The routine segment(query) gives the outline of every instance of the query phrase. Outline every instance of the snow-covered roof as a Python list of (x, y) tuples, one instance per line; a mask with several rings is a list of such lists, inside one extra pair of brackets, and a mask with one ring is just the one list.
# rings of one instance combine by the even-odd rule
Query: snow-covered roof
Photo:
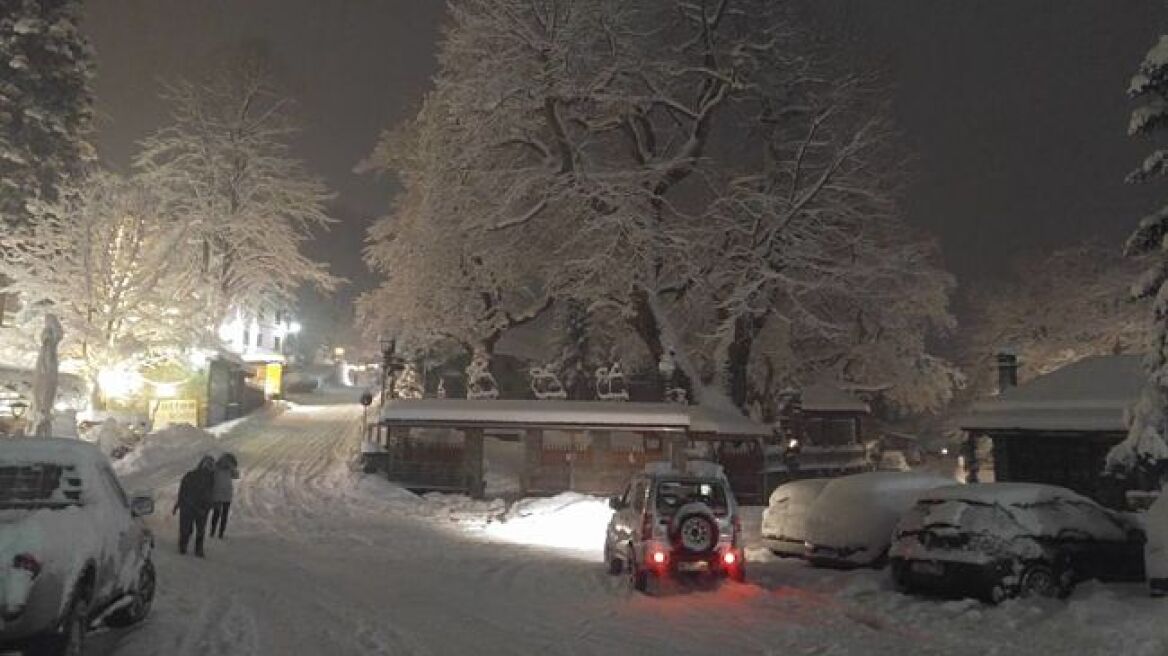
[(1127, 410), (1138, 398), (1146, 378), (1141, 365), (1142, 357), (1135, 355), (1090, 356), (1006, 391), (998, 397), (976, 403), (971, 413), (959, 419), (960, 427), (967, 430), (998, 430), (1101, 431), (1122, 432), (1127, 430)]
[(804, 411), (845, 412), (854, 412), (867, 413), (871, 411), (869, 405), (846, 390), (829, 383), (817, 383), (802, 388), (801, 401), (801, 406)]
[(689, 419), (689, 428), (690, 432), (713, 433), (721, 435), (762, 436), (771, 434), (771, 429), (731, 409), (698, 405), (696, 406), (682, 406), (688, 411)]
[(380, 414), (380, 422), (400, 425), (458, 427), (525, 428), (536, 426), (547, 428), (650, 430), (672, 432), (708, 432), (723, 435), (762, 436), (770, 433), (769, 427), (727, 410), (662, 403), (545, 400), (396, 399), (386, 403)]

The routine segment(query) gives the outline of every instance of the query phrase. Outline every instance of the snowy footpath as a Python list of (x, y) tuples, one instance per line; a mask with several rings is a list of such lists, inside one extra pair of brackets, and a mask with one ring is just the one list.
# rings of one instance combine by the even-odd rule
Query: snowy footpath
[[(133, 630), (100, 632), (90, 641), (90, 655), (153, 656), (464, 654), (1048, 654), (1153, 656), (1168, 653), (1168, 602), (1148, 598), (1142, 586), (1084, 584), (1070, 601), (1014, 601), (995, 608), (970, 601), (949, 602), (908, 597), (892, 591), (885, 571), (817, 571), (799, 562), (774, 559), (764, 550), (752, 548), (748, 584), (728, 584), (715, 591), (679, 591), (656, 599), (630, 593), (623, 578), (608, 577), (599, 562), (606, 516), (603, 500), (570, 495), (512, 505), (436, 495), (421, 498), (350, 469), (361, 416), (360, 405), (329, 404), (327, 396), (244, 421), (215, 439), (147, 451), (122, 467), (128, 488), (156, 493), (158, 513), (151, 521), (157, 535), (159, 594), (152, 618)], [(170, 514), (178, 479), (202, 451), (217, 448), (237, 453), (243, 468), (226, 541), (208, 538), (207, 560), (176, 554), (177, 523)]]

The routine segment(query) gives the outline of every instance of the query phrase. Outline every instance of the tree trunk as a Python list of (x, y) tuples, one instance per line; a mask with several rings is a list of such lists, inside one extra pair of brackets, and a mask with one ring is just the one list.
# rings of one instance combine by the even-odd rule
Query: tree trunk
[[(669, 357), (674, 365), (676, 373), (690, 400), (696, 404), (714, 400), (709, 398), (698, 370), (685, 351), (679, 337), (675, 332), (659, 301), (651, 291), (639, 288), (633, 291), (635, 316), (633, 325), (655, 359), (655, 363), (660, 363), (663, 357)], [(662, 387), (661, 374), (659, 370), (655, 374), (655, 378)]]
[(749, 366), (753, 344), (765, 321), (764, 317), (740, 316), (734, 321), (732, 337), (726, 352), (727, 392), (736, 407), (746, 409), (749, 393)]
[(635, 289), (632, 294), (632, 301), (634, 310), (627, 322), (649, 351), (653, 365), (650, 376), (652, 384), (652, 392), (655, 398), (664, 400), (665, 382), (657, 365), (661, 362), (664, 354), (664, 349), (657, 320), (648, 301), (648, 293), (640, 289)]

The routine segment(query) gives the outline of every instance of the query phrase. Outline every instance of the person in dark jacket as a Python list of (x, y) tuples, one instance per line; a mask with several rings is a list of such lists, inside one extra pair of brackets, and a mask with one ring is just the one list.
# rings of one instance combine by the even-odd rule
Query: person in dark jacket
[(204, 456), (196, 468), (186, 473), (181, 480), (178, 496), (172, 514), (178, 513), (180, 526), (179, 539), (179, 552), (185, 555), (192, 531), (195, 535), (195, 556), (204, 557), (204, 540), (208, 513), (212, 506), (215, 461), (211, 456)]
[(220, 457), (216, 464), (214, 486), (212, 498), (213, 504), (211, 515), (211, 536), (223, 539), (233, 496), (233, 481), (239, 478), (238, 463), (233, 454), (227, 453)]

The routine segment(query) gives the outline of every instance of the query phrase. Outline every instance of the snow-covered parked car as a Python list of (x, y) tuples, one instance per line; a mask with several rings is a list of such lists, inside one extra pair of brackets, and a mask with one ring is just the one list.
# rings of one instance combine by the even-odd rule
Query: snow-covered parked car
[(151, 497), (128, 498), (104, 455), (92, 444), (76, 439), (0, 439), (0, 652), (16, 649), (38, 654), (80, 654), (89, 626), (101, 620), (114, 627), (140, 623), (149, 613), (154, 596), (155, 574), (151, 559), (154, 542), (152, 535), (139, 518), (154, 511)]
[(914, 506), (921, 494), (936, 488), (953, 484), (955, 480), (934, 473), (918, 472), (869, 472), (833, 479), (816, 498), (806, 519), (805, 558), (814, 565), (848, 567), (867, 566), (882, 567), (885, 563), (895, 527), (902, 514)]
[(1067, 596), (1077, 582), (1091, 578), (1107, 581), (1139, 581), (1144, 579), (1143, 555), (1144, 531), (1133, 521), (1065, 488), (1033, 483), (989, 483), (937, 489), (922, 498), (897, 526), (890, 558), (893, 581), (900, 590), (930, 592), (948, 596), (972, 596), (994, 603), (1015, 595)]
[(1145, 547), (1145, 563), (1150, 592), (1154, 596), (1168, 596), (1168, 494), (1162, 493), (1149, 509), (1146, 518), (1146, 526), (1147, 540)]
[[(691, 462), (686, 472), (673, 471), (664, 463), (650, 463), (645, 472), (634, 476), (621, 495), (610, 499), (610, 507), (615, 511), (606, 531), (604, 558), (609, 574), (627, 573), (634, 589), (644, 592), (656, 587), (660, 579), (680, 577), (715, 577), (743, 581), (745, 576), (744, 551), (742, 547), (740, 511), (728, 481), (718, 465)], [(697, 465), (712, 465), (708, 469)]]
[(825, 478), (812, 478), (793, 481), (779, 486), (773, 491), (762, 517), (761, 534), (763, 542), (774, 554), (785, 557), (803, 557), (805, 552), (806, 530), (806, 522), (811, 510), (811, 506), (823, 489), (833, 479)]

